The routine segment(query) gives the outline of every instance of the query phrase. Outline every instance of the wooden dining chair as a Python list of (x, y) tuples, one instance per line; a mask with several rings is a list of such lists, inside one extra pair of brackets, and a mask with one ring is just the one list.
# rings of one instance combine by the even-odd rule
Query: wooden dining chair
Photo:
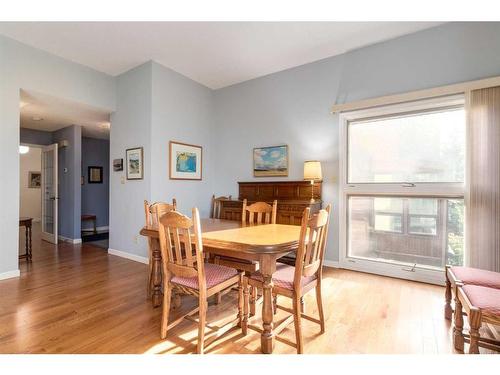
[(276, 222), (277, 204), (277, 200), (274, 200), (272, 206), (265, 202), (256, 202), (250, 205), (247, 205), (247, 199), (244, 199), (243, 203), (242, 212), (242, 224), (275, 224)]
[[(273, 307), (292, 313), (281, 322), (276, 324), (274, 332), (276, 336), (293, 321), (295, 325), (296, 342), (294, 343), (284, 338), (279, 337), (279, 339), (295, 347), (298, 354), (303, 353), (303, 342), (301, 328), (301, 318), (307, 319), (320, 325), (321, 333), (325, 333), (325, 325), (321, 291), (322, 271), (323, 260), (325, 251), (330, 217), (331, 205), (326, 207), (310, 218), (310, 208), (306, 208), (303, 215), (295, 266), (283, 264), (277, 264), (276, 271), (273, 276), (273, 294), (285, 296), (292, 299), (292, 310), (278, 304)], [(244, 293), (243, 332), (246, 333), (248, 321), (248, 286), (263, 289), (263, 277), (258, 271), (248, 276), (244, 276), (243, 289)], [(315, 288), (319, 319), (307, 315), (300, 310), (300, 298)]]
[[(146, 226), (154, 228), (158, 227), (159, 218), (165, 213), (171, 211), (175, 211), (177, 207), (176, 199), (174, 197), (172, 200), (172, 204), (161, 202), (156, 202), (151, 204), (146, 200), (144, 200), (145, 220)], [(149, 272), (147, 288), (147, 294), (150, 298), (153, 287), (153, 277), (152, 279), (153, 271), (153, 248), (152, 239), (148, 237), (148, 250), (149, 268)]]
[[(197, 208), (192, 208), (192, 219), (176, 211), (171, 211), (161, 216), (159, 226), (160, 249), (161, 247), (165, 283), (164, 290), (163, 311), (161, 325), (161, 338), (165, 339), (169, 330), (185, 318), (198, 323), (198, 334), (197, 353), (203, 354), (205, 345), (205, 334), (206, 316), (208, 305), (207, 299), (214, 294), (237, 285), (238, 289), (238, 314), (237, 318), (217, 330), (215, 339), (236, 325), (241, 325), (242, 319), (242, 273), (232, 268), (204, 262), (204, 258), (199, 213)], [(173, 289), (198, 297), (199, 304), (196, 308), (169, 324), (169, 318), (171, 295)], [(197, 312), (199, 313), (198, 322), (191, 316)]]
[(232, 196), (231, 195), (227, 196), (228, 197), (224, 196), (215, 197), (215, 195), (212, 195), (210, 213), (210, 218), (221, 219), (222, 207), (222, 202), (224, 201), (231, 200)]
[[(242, 209), (242, 221), (243, 225), (276, 224), (277, 200), (274, 200), (272, 206), (265, 202), (256, 202), (250, 205), (247, 204), (247, 199), (244, 199)], [(248, 276), (252, 273), (257, 271), (259, 267), (258, 262), (254, 261), (246, 261), (229, 257), (219, 256), (214, 259), (216, 264), (226, 265), (224, 266), (232, 267), (244, 272)], [(250, 299), (250, 314), (251, 316), (255, 315), (257, 299), (257, 288), (251, 288)], [(221, 294), (216, 295), (216, 302), (219, 303), (221, 298)]]

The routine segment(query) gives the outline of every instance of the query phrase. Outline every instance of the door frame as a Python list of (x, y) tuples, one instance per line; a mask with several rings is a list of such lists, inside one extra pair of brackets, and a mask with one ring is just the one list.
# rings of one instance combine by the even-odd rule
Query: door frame
[[(59, 201), (58, 192), (58, 144), (54, 142), (54, 144), (42, 146), (42, 163), (41, 167), (42, 173), (42, 185), (41, 187), (42, 191), (41, 198), (42, 202), (41, 235), (41, 239), (49, 242), (54, 244), (58, 244), (58, 199)], [(55, 197), (51, 198), (53, 201), (53, 233), (44, 232), (44, 228), (45, 208), (44, 199), (46, 176), (44, 172), (45, 171), (44, 164), (44, 152), (53, 150), (54, 154), (54, 166), (53, 170), (54, 178), (54, 186), (53, 190), (54, 196)]]

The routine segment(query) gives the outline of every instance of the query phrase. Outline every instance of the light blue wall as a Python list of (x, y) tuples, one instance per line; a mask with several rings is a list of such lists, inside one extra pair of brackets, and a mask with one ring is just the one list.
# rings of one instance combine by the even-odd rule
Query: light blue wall
[(53, 142), (57, 143), (64, 140), (68, 140), (68, 146), (58, 149), (58, 195), (59, 199), (58, 206), (58, 231), (59, 235), (69, 239), (81, 239), (81, 222), (80, 218), (81, 212), (81, 182), (80, 184), (82, 142), (80, 126), (73, 125), (53, 132)]
[(252, 148), (256, 146), (286, 144), (290, 146), (290, 171), (289, 180), (302, 180), (303, 160), (316, 159), (322, 161), (324, 175), (323, 200), (334, 204), (334, 211), (326, 258), (332, 260), (339, 260), (338, 223), (338, 117), (329, 113), (333, 104), (433, 87), (487, 77), (500, 75), (500, 23), (457, 23), (448, 24), (353, 51), (343, 55), (330, 58), (215, 91), (214, 161), (216, 178), (214, 188), (217, 194), (237, 194), (237, 181), (254, 180), (252, 173)]
[[(109, 226), (109, 182), (110, 172), (109, 147), (110, 145), (109, 140), (82, 137), (82, 172), (81, 174), (84, 178), (84, 185), (81, 186), (81, 214), (93, 214), (97, 216), (96, 223), (98, 227)], [(88, 166), (96, 166), (103, 167), (103, 183), (88, 183)], [(92, 228), (92, 222), (82, 223), (87, 228)]]
[[(138, 234), (144, 223), (144, 215), (143, 200), (150, 200), (151, 186), (151, 136), (152, 88), (152, 63), (145, 63), (117, 77), (117, 110), (111, 117), (110, 152), (110, 163), (113, 159), (124, 158), (124, 170), (120, 172), (111, 172), (110, 179), (110, 231), (109, 248), (137, 255), (147, 256), (147, 240)], [(126, 180), (126, 163), (125, 154), (127, 148), (144, 147), (144, 180)]]
[(19, 206), (19, 160), (18, 147), (20, 139), (20, 114), (19, 109), (20, 89), (40, 92), (45, 94), (63, 98), (111, 111), (115, 110), (115, 79), (110, 76), (71, 62), (5, 37), (0, 36), (0, 159), (10, 167), (5, 169), (0, 178), (0, 204), (2, 211), (0, 218), (0, 275), (7, 272), (14, 272), (18, 270), (18, 228)]
[(50, 132), (36, 130), (32, 129), (22, 128), (20, 130), (20, 142), (23, 143), (41, 145), (50, 145), (52, 142), (52, 133)]
[[(213, 98), (213, 91), (159, 64), (152, 62), (152, 121), (151, 160), (153, 173), (151, 177), (151, 201), (168, 201), (175, 197), (180, 211), (185, 214), (191, 216), (192, 207), (199, 207), (201, 217), (208, 217), (210, 205), (210, 198), (213, 192), (212, 187), (214, 176), (214, 170), (212, 162)], [(170, 140), (202, 146), (203, 177), (201, 181), (169, 180), (169, 144)]]

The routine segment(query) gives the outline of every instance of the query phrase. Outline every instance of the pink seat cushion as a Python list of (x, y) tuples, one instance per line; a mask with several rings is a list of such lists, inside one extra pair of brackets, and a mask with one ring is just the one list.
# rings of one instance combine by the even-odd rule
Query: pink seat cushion
[(500, 273), (468, 267), (463, 267), (455, 266), (450, 268), (457, 280), (461, 281), (465, 284), (483, 286), (487, 287), (500, 289)]
[(482, 312), (491, 315), (500, 315), (500, 289), (491, 288), (475, 285), (465, 285), (463, 289), (473, 306), (474, 306), (482, 310)]
[[(294, 275), (295, 271), (295, 267), (284, 264), (277, 264), (276, 271), (273, 275), (273, 285), (286, 289), (293, 290)], [(303, 287), (315, 280), (317, 278), (314, 276), (307, 277), (302, 277), (301, 283), (301, 287)], [(258, 272), (251, 274), (250, 278), (258, 281), (263, 282), (263, 276)]]
[[(224, 282), (233, 277), (237, 275), (238, 271), (232, 268), (214, 264), (208, 263), (204, 263), (205, 275), (207, 289), (208, 289)], [(190, 288), (195, 289), (199, 289), (198, 276), (189, 278), (185, 277), (178, 277), (176, 276), (172, 278), (171, 282), (180, 285)]]

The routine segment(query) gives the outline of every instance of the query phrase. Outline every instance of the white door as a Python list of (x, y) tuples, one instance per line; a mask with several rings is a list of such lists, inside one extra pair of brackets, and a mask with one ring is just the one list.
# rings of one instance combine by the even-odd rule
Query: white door
[(43, 147), (42, 152), (42, 229), (41, 238), (46, 241), (56, 244), (58, 243), (58, 175), (58, 144), (53, 144), (48, 146)]

